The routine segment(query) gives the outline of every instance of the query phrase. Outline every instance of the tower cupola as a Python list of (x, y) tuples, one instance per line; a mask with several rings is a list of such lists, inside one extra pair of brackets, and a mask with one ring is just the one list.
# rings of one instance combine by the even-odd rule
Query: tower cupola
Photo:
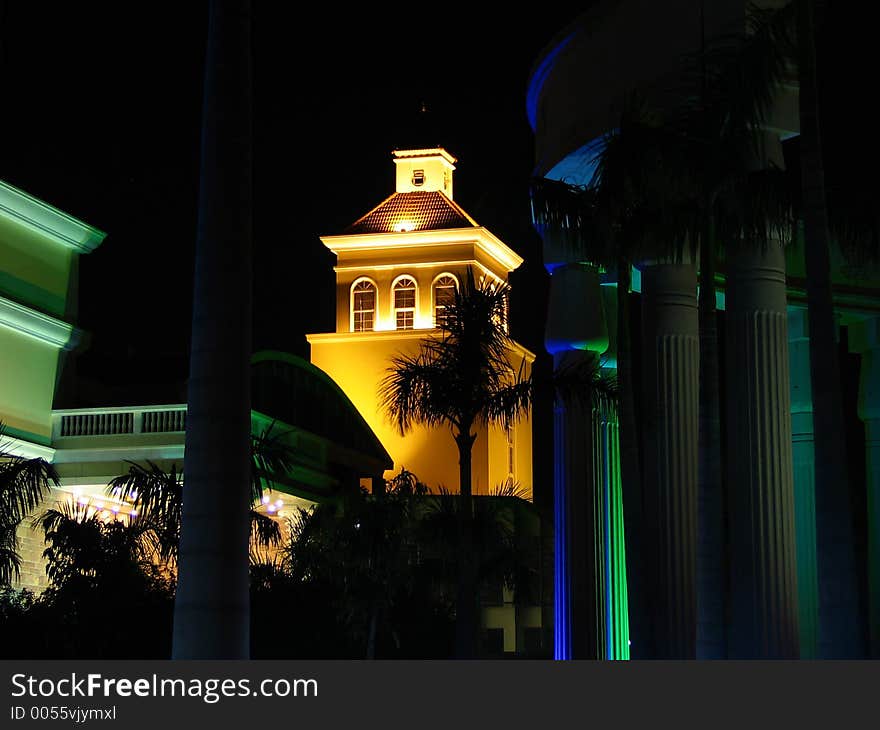
[(456, 159), (443, 148), (427, 148), (423, 149), (397, 150), (393, 151), (396, 170), (396, 192), (400, 193), (440, 191), (452, 201), (453, 197), (453, 175)]

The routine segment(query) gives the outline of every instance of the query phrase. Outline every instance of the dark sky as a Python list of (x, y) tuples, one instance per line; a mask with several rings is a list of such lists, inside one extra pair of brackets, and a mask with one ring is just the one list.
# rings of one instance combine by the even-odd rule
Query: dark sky
[[(530, 66), (546, 42), (577, 11), (565, 5), (539, 13), (494, 15), (430, 6), (420, 14), (372, 4), (352, 12), (333, 4), (309, 6), (308, 18), (293, 9), (292, 3), (256, 3), (254, 16), (255, 130), (255, 345), (308, 354), (304, 334), (333, 329), (333, 259), (317, 236), (336, 233), (394, 191), (392, 148), (413, 143), (421, 101), (427, 103), (431, 138), (419, 144), (442, 144), (459, 158), (455, 197), (471, 214), (532, 262), (521, 279), (541, 278), (538, 241), (529, 228), (527, 186), (532, 156), (531, 133), (525, 117), (524, 94)], [(109, 233), (101, 248), (81, 260), (79, 325), (91, 333), (91, 349), (79, 359), (79, 375), (110, 384), (136, 381), (181, 382), (186, 375), (196, 214), (201, 89), (208, 3), (46, 3), (18, 1), (3, 4), (2, 61), (5, 108), (0, 177)], [(530, 346), (540, 346), (540, 323), (535, 320), (516, 334)]]
[[(334, 3), (310, 4), (306, 15), (291, 3), (255, 3), (255, 345), (308, 354), (303, 334), (333, 329), (333, 259), (317, 236), (336, 233), (393, 191), (392, 148), (411, 144), (421, 101), (427, 103), (433, 137), (422, 144), (441, 144), (457, 157), (456, 201), (527, 259), (521, 273), (514, 275), (513, 332), (528, 347), (540, 349), (545, 286), (538, 240), (529, 225), (527, 188), (533, 153), (524, 100), (529, 70), (543, 47), (577, 12), (577, 5), (541, 3), (521, 14), (506, 5), (502, 14), (480, 5), (389, 5), (368, 3), (349, 11)], [(0, 4), (4, 106), (0, 177), (109, 233), (102, 247), (81, 261), (79, 326), (91, 333), (91, 347), (78, 361), (80, 376), (106, 384), (161, 383), (159, 390), (118, 391), (117, 400), (170, 399), (186, 375), (196, 212), (201, 91), (208, 3), (49, 3), (19, 0)], [(868, 67), (849, 56), (868, 51), (856, 42), (839, 49), (835, 39), (826, 74), (846, 76), (828, 86), (829, 108), (841, 110), (848, 89), (861, 88)], [(849, 16), (825, 19), (834, 39), (851, 32)], [(873, 124), (873, 114), (845, 112), (857, 133)]]

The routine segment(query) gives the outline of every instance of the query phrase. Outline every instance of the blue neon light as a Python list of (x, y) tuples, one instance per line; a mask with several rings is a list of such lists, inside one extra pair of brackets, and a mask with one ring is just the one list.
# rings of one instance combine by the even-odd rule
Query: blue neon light
[(533, 132), (536, 131), (538, 105), (542, 88), (560, 54), (575, 35), (572, 33), (563, 39), (547, 53), (534, 72), (529, 83), (526, 102), (528, 119)]
[(564, 415), (559, 408), (556, 414), (556, 431), (557, 444), (554, 468), (554, 608), (554, 660), (568, 660), (572, 658), (572, 650), (570, 624), (570, 576), (568, 567), (569, 555), (568, 532), (568, 505), (566, 484), (567, 476), (561, 452), (560, 422)]

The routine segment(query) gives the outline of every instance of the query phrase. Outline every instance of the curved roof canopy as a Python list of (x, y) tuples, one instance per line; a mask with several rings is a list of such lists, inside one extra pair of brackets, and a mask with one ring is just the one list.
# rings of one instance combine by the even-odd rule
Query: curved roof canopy
[(288, 353), (273, 351), (262, 351), (252, 356), (252, 408), (294, 427), (311, 433), (382, 464), (385, 470), (393, 468), (393, 460), (351, 401), (340, 388), (325, 372), (303, 359)]

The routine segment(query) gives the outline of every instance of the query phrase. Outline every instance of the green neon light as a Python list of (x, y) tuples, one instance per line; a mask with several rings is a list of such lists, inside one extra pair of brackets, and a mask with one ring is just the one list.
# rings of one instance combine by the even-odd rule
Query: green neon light
[(619, 425), (615, 408), (612, 411), (609, 425), (610, 439), (608, 452), (610, 495), (610, 508), (613, 526), (610, 544), (613, 561), (614, 571), (611, 594), (615, 611), (613, 647), (614, 651), (613, 659), (626, 660), (630, 659), (628, 613), (628, 595), (626, 577), (626, 563), (624, 521), (619, 444)]
[(597, 626), (599, 631), (600, 658), (612, 660), (626, 660), (630, 659), (625, 541), (619, 442), (619, 425), (615, 403), (602, 402), (594, 413), (594, 465), (596, 545)]
[(74, 335), (79, 332), (72, 325), (34, 310), (4, 297), (0, 296), (0, 326), (5, 326), (53, 346), (60, 347), (65, 347), (74, 342)]
[(46, 236), (51, 240), (82, 254), (90, 253), (99, 246), (107, 234), (82, 222), (77, 219), (9, 184), (0, 179), (0, 214)]

